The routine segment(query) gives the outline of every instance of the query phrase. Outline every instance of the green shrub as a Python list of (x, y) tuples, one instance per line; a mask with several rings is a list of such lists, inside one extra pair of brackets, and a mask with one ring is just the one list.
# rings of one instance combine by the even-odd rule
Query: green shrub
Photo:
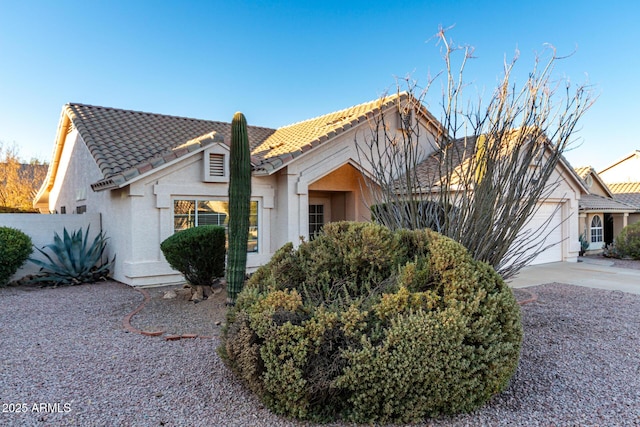
[(17, 229), (6, 227), (0, 227), (0, 286), (5, 286), (9, 280), (24, 263), (32, 252), (32, 242), (29, 236)]
[(615, 247), (618, 254), (622, 257), (626, 257), (634, 259), (640, 259), (640, 222), (638, 222), (625, 226), (615, 239)]
[(225, 361), (274, 412), (303, 419), (326, 421), (339, 418), (357, 422), (413, 422), (432, 416), (473, 410), (506, 387), (517, 366), (522, 336), (519, 309), (512, 292), (489, 265), (473, 260), (461, 245), (430, 230), (391, 232), (386, 228), (373, 223), (329, 223), (317, 238), (294, 249), (290, 243), (279, 250), (268, 264), (260, 268), (249, 280), (228, 317), (219, 351)]
[[(63, 238), (54, 231), (54, 243), (46, 245), (43, 249), (36, 248), (47, 260), (30, 259), (31, 262), (41, 267), (39, 276), (32, 281), (54, 286), (63, 285), (76, 285), (84, 283), (92, 283), (100, 280), (104, 280), (108, 277), (115, 258), (103, 260), (103, 256), (107, 245), (107, 239), (101, 230), (90, 244), (89, 237), (90, 226), (88, 226), (84, 234), (81, 228), (69, 234), (65, 226), (63, 230)], [(52, 251), (52, 256), (44, 251), (45, 247)]]
[(191, 285), (198, 286), (211, 286), (217, 278), (224, 276), (225, 262), (225, 227), (210, 225), (205, 225), (191, 228), (177, 232), (161, 243), (161, 249), (167, 261), (175, 270), (180, 271)]

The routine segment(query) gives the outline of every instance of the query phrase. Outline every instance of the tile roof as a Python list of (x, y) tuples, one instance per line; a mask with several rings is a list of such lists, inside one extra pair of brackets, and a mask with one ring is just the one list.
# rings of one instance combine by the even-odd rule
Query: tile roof
[[(448, 186), (454, 186), (460, 184), (460, 180), (465, 176), (464, 172), (471, 156), (475, 149), (477, 137), (473, 137), (461, 138), (454, 141), (447, 151), (451, 156), (448, 161), (451, 167), (453, 167), (452, 179)], [(418, 186), (423, 188), (436, 187), (440, 187), (443, 185), (442, 176), (442, 165), (441, 156), (435, 152), (429, 156), (418, 165), (415, 172)]]
[[(252, 150), (252, 155), (261, 160), (255, 169), (264, 173), (268, 173), (278, 168), (289, 161), (362, 123), (366, 123), (379, 112), (394, 105), (398, 102), (407, 102), (408, 96), (405, 92), (388, 96), (331, 113), (286, 126), (280, 128)], [(433, 123), (437, 122), (420, 103), (419, 107)]]
[[(63, 110), (82, 137), (105, 179), (91, 185), (94, 190), (101, 190), (120, 186), (139, 175), (214, 142), (229, 144), (231, 135), (231, 124), (227, 123), (82, 104), (72, 103), (65, 105)], [(247, 127), (255, 174), (271, 174), (299, 156), (339, 135), (361, 123), (366, 122), (378, 112), (393, 105), (400, 100), (407, 101), (408, 95), (404, 93), (389, 96), (277, 129), (253, 126)], [(423, 106), (413, 99), (427, 118), (437, 125), (437, 120), (430, 115)]]
[(593, 169), (591, 166), (587, 166), (585, 167), (574, 167), (574, 169), (576, 173), (580, 178), (584, 180), (589, 174)]
[(633, 212), (637, 210), (637, 208), (621, 201), (593, 194), (582, 195), (579, 201), (579, 209), (586, 211), (613, 212)]
[[(476, 144), (479, 136), (470, 136), (453, 140), (445, 151), (444, 159), (441, 151), (436, 151), (416, 166), (416, 176), (418, 187), (423, 188), (440, 188), (444, 185), (452, 189), (465, 185), (464, 181), (470, 179), (468, 168), (473, 167), (472, 163), (476, 152)], [(565, 157), (561, 155), (559, 163), (564, 165), (573, 178), (583, 189), (586, 194), (587, 189), (584, 183), (567, 161)], [(446, 173), (447, 169), (452, 170), (450, 182), (447, 183), (443, 181), (443, 173)], [(510, 143), (500, 149), (501, 153), (506, 154), (510, 149)], [(447, 162), (448, 166), (444, 168), (443, 163)], [(516, 128), (513, 132), (520, 132)]]
[(640, 209), (640, 182), (627, 182), (623, 183), (616, 183), (608, 184), (608, 186), (614, 195), (616, 199), (636, 207), (636, 209)]
[[(66, 104), (65, 110), (73, 125), (79, 132), (105, 178), (124, 177), (127, 181), (139, 168), (148, 169), (148, 163), (155, 167), (161, 163), (188, 153), (200, 146), (212, 143), (216, 134), (228, 143), (230, 139), (231, 127), (230, 123), (211, 121), (103, 107), (80, 104)], [(249, 126), (248, 131), (250, 141), (261, 141), (273, 133), (273, 129)], [(201, 138), (208, 135), (212, 138)]]
[(589, 191), (589, 193), (592, 193), (591, 189), (593, 185), (593, 180), (595, 179), (609, 198), (613, 198), (613, 194), (607, 185), (600, 177), (593, 167), (589, 166), (584, 167), (579, 167), (573, 168), (576, 174), (582, 181), (585, 186)]

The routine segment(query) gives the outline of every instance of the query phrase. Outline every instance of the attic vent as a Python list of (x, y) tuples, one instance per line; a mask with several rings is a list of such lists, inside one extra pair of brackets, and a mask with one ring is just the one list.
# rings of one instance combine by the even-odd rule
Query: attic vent
[(209, 176), (214, 177), (224, 177), (224, 156), (225, 155), (221, 154), (209, 153)]

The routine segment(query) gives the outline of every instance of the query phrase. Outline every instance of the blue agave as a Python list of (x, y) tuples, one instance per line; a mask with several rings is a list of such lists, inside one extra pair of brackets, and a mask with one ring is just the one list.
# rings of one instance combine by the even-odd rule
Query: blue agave
[[(41, 267), (40, 272), (43, 274), (32, 281), (55, 285), (74, 285), (84, 283), (88, 283), (107, 278), (115, 259), (115, 255), (111, 261), (103, 262), (103, 256), (108, 239), (101, 231), (94, 239), (90, 246), (88, 238), (90, 227), (88, 226), (84, 236), (81, 228), (70, 235), (65, 226), (62, 238), (54, 231), (54, 243), (45, 246), (41, 249), (36, 248), (49, 262), (30, 258), (31, 262)], [(52, 256), (45, 252), (44, 248), (48, 248), (53, 252)]]

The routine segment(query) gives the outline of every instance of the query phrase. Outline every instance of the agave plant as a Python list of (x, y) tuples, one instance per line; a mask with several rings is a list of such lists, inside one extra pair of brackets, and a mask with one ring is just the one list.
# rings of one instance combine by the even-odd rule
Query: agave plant
[[(83, 236), (81, 228), (70, 235), (65, 226), (62, 238), (54, 231), (54, 243), (45, 246), (41, 249), (36, 248), (49, 262), (31, 258), (30, 261), (39, 266), (42, 275), (34, 279), (35, 282), (43, 282), (54, 285), (74, 285), (84, 283), (90, 283), (107, 277), (115, 259), (103, 261), (103, 255), (106, 248), (107, 240), (102, 231), (95, 237), (90, 246), (88, 237), (90, 226), (88, 226)], [(51, 256), (43, 250), (48, 247), (53, 253)]]

